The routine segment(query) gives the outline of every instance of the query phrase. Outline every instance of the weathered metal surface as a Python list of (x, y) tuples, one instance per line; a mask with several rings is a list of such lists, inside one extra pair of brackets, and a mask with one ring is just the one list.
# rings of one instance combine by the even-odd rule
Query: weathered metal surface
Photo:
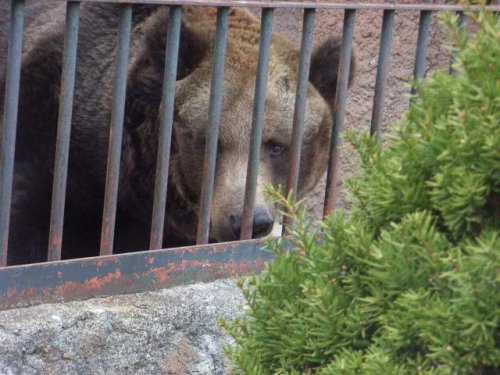
[[(287, 179), (287, 185), (286, 189), (287, 195), (291, 193), (294, 200), (296, 199), (300, 167), (300, 163), (304, 129), (305, 114), (308, 88), (309, 82), (310, 65), (313, 46), (313, 39), (315, 16), (315, 9), (305, 9), (304, 13), (300, 53), (299, 68), (294, 111), (292, 137), (292, 141), (290, 149), (290, 167)], [(283, 233), (286, 233), (287, 225), (291, 224), (286, 213), (283, 219)]]
[(336, 92), (334, 103), (334, 113), (333, 126), (331, 134), (331, 140), (325, 194), (324, 210), (323, 215), (328, 215), (333, 209), (336, 196), (336, 190), (338, 163), (339, 148), (341, 143), (340, 134), (342, 132), (344, 122), (350, 69), (352, 52), (352, 47), (355, 18), (355, 10), (347, 10), (345, 12), (343, 30), (341, 51), (340, 53)]
[(158, 249), (162, 248), (168, 182), (169, 167), (175, 96), (175, 90), (177, 78), (177, 68), (179, 47), (181, 26), (181, 7), (175, 6), (170, 8), (165, 57), (165, 67), (162, 94), (162, 99), (158, 147), (157, 165), (155, 179), (155, 186), (150, 245), (150, 249)]
[(221, 111), (224, 70), (225, 56), (227, 37), (229, 8), (223, 7), (217, 9), (217, 24), (213, 56), (213, 67), (211, 81), (211, 92), (209, 104), (209, 124), (206, 136), (206, 142), (202, 182), (203, 180), (200, 202), (200, 209), (197, 227), (197, 244), (207, 244), (209, 239), (210, 216), (215, 174), (220, 116)]
[(389, 70), (389, 64), (393, 31), (394, 15), (394, 10), (386, 10), (383, 15), (383, 19), (380, 43), (379, 55), (378, 62), (373, 105), (370, 134), (375, 136), (378, 142), (380, 139), (380, 127), (383, 121), (383, 108), (387, 75)]
[(0, 154), (0, 267), (6, 266), (7, 260), (10, 217), (12, 191), (15, 147), (20, 81), (23, 30), (24, 20), (24, 0), (12, 0), (11, 5), (11, 20), (8, 47), (5, 93), (3, 115), (3, 119), (2, 136)]
[(132, 13), (132, 5), (123, 5), (120, 10), (119, 26), (117, 47), (116, 66), (113, 92), (111, 121), (109, 135), (108, 157), (103, 216), (101, 235), (100, 252), (101, 255), (110, 255), (113, 251), (114, 230), (115, 226), (116, 212), (120, 166), (123, 129), (128, 69), (128, 64), (130, 45)]
[(266, 94), (269, 65), (270, 49), (272, 37), (273, 14), (274, 8), (267, 8), (262, 10), (261, 29), (255, 88), (254, 99), (252, 125), (252, 129), (246, 179), (245, 193), (242, 222), (241, 231), (241, 240), (252, 238), (253, 226), (253, 218), (260, 157), (260, 155), (266, 98)]
[(207, 282), (222, 278), (242, 276), (263, 270), (265, 263), (274, 257), (272, 252), (261, 250), (262, 241), (251, 240), (232, 243), (223, 243), (192, 247), (149, 251), (109, 256), (7, 267), (0, 272), (0, 310), (10, 308), (23, 307), (37, 304), (90, 298), (100, 296), (106, 296), (153, 290), (197, 282)]
[(61, 84), (60, 101), (54, 170), (54, 175), (51, 214), (48, 249), (48, 261), (53, 261), (60, 260), (61, 256), (66, 188), (71, 126), (77, 51), (80, 3), (67, 3), (65, 43), (63, 61)]
[[(192, 5), (221, 7), (221, 6), (244, 7), (273, 8), (297, 8), (304, 9), (309, 8), (346, 10), (344, 9), (361, 10), (387, 10), (385, 9), (416, 11), (424, 10), (437, 11), (455, 11), (466, 10), (465, 6), (453, 4), (434, 4), (430, 3), (416, 4), (382, 3), (374, 4), (355, 1), (345, 2), (340, 2), (316, 1), (312, 0), (303, 2), (293, 1), (255, 0), (106, 0), (107, 2), (118, 3), (133, 3), (154, 4), (177, 5)], [(500, 12), (500, 6), (496, 4), (486, 8)], [(82, 0), (86, 2), (103, 2), (103, 0)], [(472, 10), (480, 8), (476, 6), (466, 7)], [(67, 1), (80, 1), (78, 0), (64, 0)]]
[[(419, 81), (424, 77), (425, 71), (427, 48), (430, 30), (432, 11), (425, 10), (420, 12), (420, 17), (419, 26), (416, 49), (415, 61), (414, 66), (413, 77), (415, 81)], [(417, 93), (417, 89), (415, 85), (413, 85), (411, 91), (412, 97)]]
[[(457, 26), (459, 27), (460, 33), (466, 26), (466, 17), (463, 11), (459, 11), (458, 13), (457, 11)], [(454, 66), (458, 50), (453, 50), (451, 56), (449, 72), (453, 75), (457, 74), (457, 71)]]

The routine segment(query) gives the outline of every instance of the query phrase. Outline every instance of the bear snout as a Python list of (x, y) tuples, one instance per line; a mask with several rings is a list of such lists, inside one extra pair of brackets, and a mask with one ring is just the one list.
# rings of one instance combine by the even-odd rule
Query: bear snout
[[(269, 234), (272, 230), (274, 222), (274, 218), (269, 210), (266, 206), (260, 205), (254, 208), (253, 227), (253, 233), (252, 238), (258, 238), (263, 237)], [(234, 236), (238, 239), (240, 238), (242, 222), (242, 214), (233, 215), (232, 213), (229, 218), (229, 224)]]

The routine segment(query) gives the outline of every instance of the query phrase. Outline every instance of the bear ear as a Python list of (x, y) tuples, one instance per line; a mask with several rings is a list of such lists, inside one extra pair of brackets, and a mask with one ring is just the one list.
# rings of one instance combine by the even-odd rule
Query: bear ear
[[(337, 38), (329, 38), (316, 48), (313, 52), (311, 60), (310, 73), (309, 80), (315, 87), (331, 107), (333, 105), (337, 83), (337, 79), (339, 62), (341, 45), (341, 41)], [(351, 63), (349, 81), (349, 85), (351, 84), (354, 74), (355, 69), (354, 54), (351, 58)]]
[(209, 33), (200, 33), (198, 30), (188, 27), (184, 22), (181, 27), (181, 34), (179, 48), (179, 57), (178, 64), (177, 79), (181, 79), (184, 78), (194, 71), (204, 59), (207, 53), (209, 53), (210, 45)]
[[(179, 46), (178, 69), (177, 79), (182, 79), (191, 73), (201, 62), (209, 50), (210, 42), (207, 33), (201, 32), (186, 23), (184, 19), (182, 19)], [(147, 62), (163, 72), (165, 61), (165, 53), (169, 14), (167, 8), (162, 8), (153, 16), (153, 20), (145, 27), (145, 46), (144, 50), (148, 57)]]
[[(144, 19), (141, 26), (143, 38), (140, 44), (140, 48), (129, 70), (126, 105), (128, 109), (127, 126), (132, 128), (143, 124), (147, 117), (152, 118), (160, 106), (165, 62), (165, 54), (169, 15), (169, 9), (165, 7), (159, 8), (144, 8), (144, 13), (136, 14), (137, 18), (142, 15)], [(195, 70), (209, 51), (210, 43), (208, 32), (202, 33), (191, 27), (183, 20), (181, 24), (177, 79), (183, 79)]]

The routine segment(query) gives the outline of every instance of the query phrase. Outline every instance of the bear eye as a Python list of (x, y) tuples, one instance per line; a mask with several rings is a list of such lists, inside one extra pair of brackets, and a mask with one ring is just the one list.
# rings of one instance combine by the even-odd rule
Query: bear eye
[(282, 145), (277, 143), (271, 142), (269, 142), (266, 146), (267, 153), (272, 157), (275, 157), (283, 154), (285, 150), (285, 146)]

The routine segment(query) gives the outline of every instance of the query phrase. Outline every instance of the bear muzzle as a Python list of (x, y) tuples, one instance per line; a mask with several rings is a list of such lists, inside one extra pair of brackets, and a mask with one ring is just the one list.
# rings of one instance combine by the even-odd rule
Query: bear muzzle
[[(252, 238), (258, 238), (263, 237), (271, 233), (273, 226), (274, 222), (274, 218), (270, 211), (267, 207), (263, 205), (255, 206), (253, 220), (253, 231)], [(239, 239), (241, 234), (242, 218), (242, 214), (233, 215), (233, 214), (229, 216), (229, 222), (232, 232), (236, 239)]]

